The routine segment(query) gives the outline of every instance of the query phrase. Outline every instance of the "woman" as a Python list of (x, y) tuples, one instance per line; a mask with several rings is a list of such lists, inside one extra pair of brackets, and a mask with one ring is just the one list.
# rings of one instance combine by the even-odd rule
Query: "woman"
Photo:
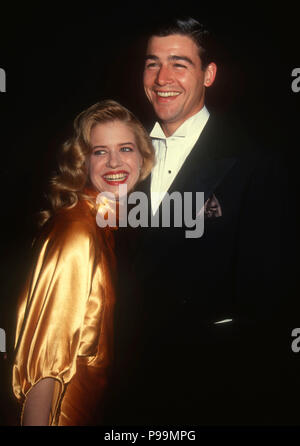
[(109, 192), (117, 196), (119, 184), (127, 184), (128, 191), (149, 174), (153, 164), (154, 154), (151, 142), (145, 130), (132, 113), (114, 101), (103, 101), (92, 106), (80, 114), (74, 121), (74, 135), (64, 145), (60, 154), (59, 173), (51, 179), (50, 197), (51, 209), (41, 213), (42, 231), (34, 246), (34, 263), (20, 302), (18, 313), (16, 340), (16, 354), (13, 369), (13, 389), (16, 396), (23, 404), (21, 423), (25, 425), (88, 425), (98, 423), (104, 406), (106, 389), (112, 360), (114, 299), (114, 268), (115, 264), (112, 228), (99, 228), (96, 222), (96, 215), (99, 211), (96, 199), (99, 192)]

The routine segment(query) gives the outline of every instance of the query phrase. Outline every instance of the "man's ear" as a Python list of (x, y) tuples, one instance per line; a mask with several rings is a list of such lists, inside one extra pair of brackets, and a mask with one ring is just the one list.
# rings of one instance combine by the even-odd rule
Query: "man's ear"
[(210, 87), (213, 83), (215, 79), (217, 71), (217, 67), (215, 63), (211, 62), (207, 67), (205, 71), (204, 80), (204, 86), (206, 87)]

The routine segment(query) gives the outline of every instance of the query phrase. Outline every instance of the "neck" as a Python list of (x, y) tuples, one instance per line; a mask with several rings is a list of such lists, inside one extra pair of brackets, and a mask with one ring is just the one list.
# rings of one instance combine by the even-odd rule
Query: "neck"
[(164, 133), (166, 137), (169, 137), (173, 135), (177, 129), (178, 128), (179, 128), (182, 123), (175, 125), (177, 124), (168, 123), (160, 121), (160, 124)]
[(199, 108), (184, 119), (179, 121), (170, 122), (166, 121), (159, 121), (162, 129), (166, 137), (168, 137), (172, 136), (179, 127), (190, 118), (196, 114), (201, 110), (203, 109), (204, 105), (203, 103)]

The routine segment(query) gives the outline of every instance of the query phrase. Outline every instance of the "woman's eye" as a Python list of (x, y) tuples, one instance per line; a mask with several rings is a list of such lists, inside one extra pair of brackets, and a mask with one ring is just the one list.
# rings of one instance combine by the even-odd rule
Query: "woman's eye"
[(98, 156), (104, 155), (106, 152), (106, 151), (102, 149), (98, 149), (94, 151), (93, 154), (93, 155)]
[(123, 147), (122, 146), (121, 151), (126, 152), (130, 152), (134, 150), (130, 147)]

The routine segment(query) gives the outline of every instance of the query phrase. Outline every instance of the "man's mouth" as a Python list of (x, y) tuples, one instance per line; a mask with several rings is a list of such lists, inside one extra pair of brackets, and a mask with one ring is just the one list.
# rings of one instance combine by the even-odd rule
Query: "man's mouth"
[(177, 96), (181, 94), (180, 92), (176, 91), (155, 91), (156, 95), (162, 98), (176, 97)]
[(117, 171), (119, 172), (110, 173), (112, 172), (107, 173), (101, 177), (109, 184), (114, 185), (121, 184), (126, 182), (129, 175), (129, 173), (125, 171)]

